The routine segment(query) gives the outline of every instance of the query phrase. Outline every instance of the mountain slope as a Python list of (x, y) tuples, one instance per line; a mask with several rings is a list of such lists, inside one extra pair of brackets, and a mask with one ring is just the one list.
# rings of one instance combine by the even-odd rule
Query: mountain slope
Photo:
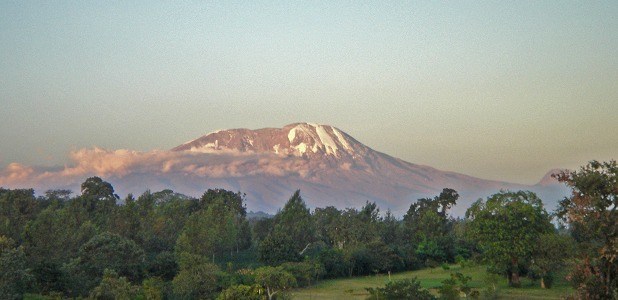
[(294, 190), (299, 189), (310, 206), (319, 206), (334, 205), (340, 207), (360, 207), (367, 201), (374, 201), (384, 209), (390, 208), (400, 214), (404, 214), (411, 202), (419, 198), (436, 196), (445, 186), (459, 191), (465, 203), (464, 208), (472, 201), (501, 189), (524, 189), (528, 186), (481, 179), (457, 173), (441, 171), (431, 167), (413, 164), (374, 150), (362, 144), (344, 132), (332, 126), (306, 123), (296, 123), (280, 128), (268, 128), (256, 130), (243, 129), (223, 130), (212, 133), (178, 146), (171, 150), (198, 153), (217, 154), (235, 159), (243, 156), (243, 163), (237, 164), (235, 170), (237, 174), (245, 174), (232, 178), (211, 178), (207, 181), (216, 182), (229, 188), (238, 188), (249, 195), (249, 201), (255, 201), (259, 209), (270, 211), (280, 206)]

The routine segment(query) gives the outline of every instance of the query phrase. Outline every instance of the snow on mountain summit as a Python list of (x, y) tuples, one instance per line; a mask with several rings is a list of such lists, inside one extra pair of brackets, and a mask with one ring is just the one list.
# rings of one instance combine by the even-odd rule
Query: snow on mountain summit
[(267, 152), (285, 156), (290, 155), (302, 157), (331, 156), (339, 158), (347, 157), (352, 158), (356, 150), (362, 150), (363, 146), (348, 135), (333, 126), (310, 123), (297, 123), (278, 128), (266, 128), (254, 130), (242, 129), (219, 130), (203, 136), (172, 149), (176, 151), (187, 151), (209, 153), (247, 152), (260, 153)]

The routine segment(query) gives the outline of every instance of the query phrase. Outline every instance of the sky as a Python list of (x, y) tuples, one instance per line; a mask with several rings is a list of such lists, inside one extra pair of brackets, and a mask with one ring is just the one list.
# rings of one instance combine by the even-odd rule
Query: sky
[(604, 161), (618, 157), (618, 1), (182, 1), (0, 1), (0, 168), (9, 168), (13, 162), (28, 166), (60, 166), (71, 164), (71, 154), (86, 148), (127, 149), (139, 151), (166, 150), (217, 129), (279, 127), (299, 121), (333, 125), (375, 150), (415, 163), (483, 178), (527, 184), (534, 184), (553, 168), (576, 168), (594, 159)]

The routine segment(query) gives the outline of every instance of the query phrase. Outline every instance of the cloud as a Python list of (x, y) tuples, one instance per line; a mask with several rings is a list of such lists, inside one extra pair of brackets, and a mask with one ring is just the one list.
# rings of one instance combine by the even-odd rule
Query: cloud
[(285, 176), (296, 176), (305, 177), (309, 172), (309, 166), (299, 158), (269, 154), (250, 154), (226, 152), (217, 154), (209, 153), (200, 153), (185, 151), (171, 151), (157, 150), (145, 152), (124, 149), (110, 150), (95, 147), (77, 150), (70, 153), (71, 163), (61, 168), (47, 169), (15, 163), (11, 163), (5, 168), (0, 170), (0, 186), (15, 188), (31, 187), (38, 188), (52, 188), (75, 185), (80, 183), (88, 177), (95, 176), (121, 179), (130, 175), (147, 174), (170, 178), (177, 175), (192, 176), (207, 178), (229, 178), (262, 175)]
[(7, 185), (12, 182), (22, 182), (28, 179), (36, 171), (31, 167), (27, 166), (17, 163), (11, 163), (4, 169), (0, 171), (0, 185)]

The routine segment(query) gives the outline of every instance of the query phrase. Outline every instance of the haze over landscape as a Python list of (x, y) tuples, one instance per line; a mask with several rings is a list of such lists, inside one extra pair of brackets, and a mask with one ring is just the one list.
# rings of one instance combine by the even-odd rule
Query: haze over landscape
[(551, 168), (576, 168), (593, 159), (608, 160), (618, 155), (618, 139), (613, 137), (618, 125), (618, 18), (617, 1), (575, 2), (462, 3), (458, 2), (385, 4), (348, 2), (320, 3), (171, 3), (150, 1), (123, 3), (46, 3), (22, 1), (0, 3), (0, 185), (30, 187), (24, 179), (60, 170), (80, 175), (123, 176), (135, 158), (147, 162), (149, 158), (210, 132), (221, 129), (244, 128), (279, 128), (297, 122), (314, 122), (336, 126), (370, 148), (408, 162), (485, 179), (531, 185), (536, 184)]

